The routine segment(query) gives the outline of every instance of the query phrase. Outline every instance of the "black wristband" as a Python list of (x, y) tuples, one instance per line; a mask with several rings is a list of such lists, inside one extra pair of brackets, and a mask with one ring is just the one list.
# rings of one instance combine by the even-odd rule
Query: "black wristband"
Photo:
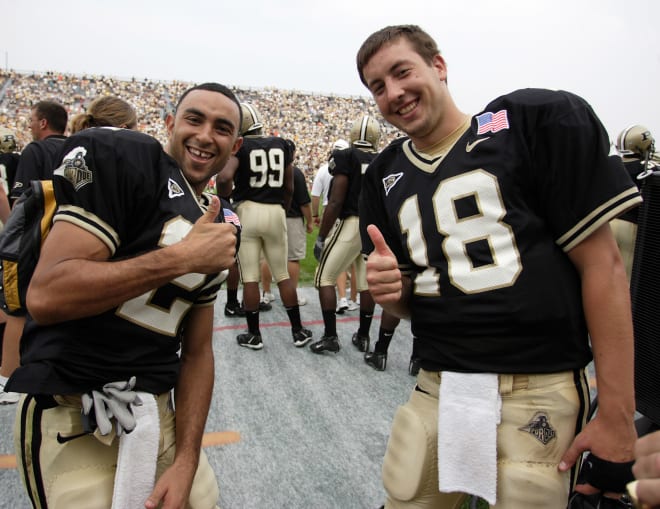
[(580, 484), (587, 483), (603, 491), (622, 493), (626, 492), (626, 485), (635, 479), (631, 469), (635, 461), (623, 462), (611, 462), (600, 458), (590, 453), (583, 462), (578, 482)]

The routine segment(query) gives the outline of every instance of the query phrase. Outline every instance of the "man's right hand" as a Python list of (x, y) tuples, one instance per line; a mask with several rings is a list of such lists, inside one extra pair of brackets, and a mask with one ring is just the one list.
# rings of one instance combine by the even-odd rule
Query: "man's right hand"
[(366, 267), (366, 276), (370, 292), (375, 302), (379, 304), (392, 304), (400, 301), (402, 294), (402, 276), (398, 266), (398, 262), (395, 256), (387, 244), (380, 230), (374, 225), (367, 226), (367, 232), (375, 248), (368, 257)]
[(181, 242), (181, 247), (185, 248), (186, 261), (190, 268), (189, 272), (206, 274), (219, 272), (230, 267), (235, 263), (236, 251), (236, 227), (229, 223), (217, 223), (216, 219), (221, 210), (220, 199), (214, 195), (207, 211), (197, 220), (190, 231)]

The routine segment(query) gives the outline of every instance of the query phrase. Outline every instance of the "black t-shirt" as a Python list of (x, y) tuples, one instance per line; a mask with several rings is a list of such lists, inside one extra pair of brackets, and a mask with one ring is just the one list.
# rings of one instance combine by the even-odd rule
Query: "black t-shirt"
[(21, 154), (15, 176), (15, 180), (10, 193), (10, 198), (12, 202), (17, 199), (28, 186), (32, 180), (50, 180), (55, 169), (61, 158), (61, 151), (65, 137), (60, 135), (52, 135), (42, 140), (29, 143), (23, 150)]
[(299, 218), (303, 217), (301, 206), (305, 205), (311, 202), (311, 200), (307, 186), (307, 182), (303, 173), (298, 167), (293, 167), (294, 189), (290, 207), (286, 213), (286, 217)]

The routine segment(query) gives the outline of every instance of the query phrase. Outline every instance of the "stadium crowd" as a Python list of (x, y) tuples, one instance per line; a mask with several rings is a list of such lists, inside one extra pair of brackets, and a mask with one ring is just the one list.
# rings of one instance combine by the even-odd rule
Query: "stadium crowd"
[[(20, 72), (2, 70), (0, 74), (0, 125), (15, 131), (22, 147), (30, 141), (29, 121), (31, 105), (42, 99), (52, 99), (64, 105), (70, 116), (83, 112), (94, 98), (104, 95), (115, 95), (129, 102), (136, 110), (139, 122), (136, 129), (153, 136), (163, 143), (167, 140), (164, 120), (167, 113), (173, 110), (173, 100), (193, 83), (177, 81), (166, 82), (147, 79), (121, 79), (109, 76), (75, 75), (56, 72)], [(258, 108), (266, 121), (266, 134), (292, 139), (297, 147), (297, 165), (304, 171), (310, 186), (315, 172), (326, 160), (333, 142), (338, 138), (348, 138), (350, 127), (355, 118), (362, 114), (374, 115), (384, 127), (383, 138), (385, 144), (397, 136), (398, 130), (384, 122), (373, 101), (369, 97), (328, 95), (273, 88), (260, 89), (231, 87), (241, 101), (250, 102)]]

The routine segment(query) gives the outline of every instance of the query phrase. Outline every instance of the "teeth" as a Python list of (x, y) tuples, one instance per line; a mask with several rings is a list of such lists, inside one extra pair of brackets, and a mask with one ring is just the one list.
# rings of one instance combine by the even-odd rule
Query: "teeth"
[(417, 105), (418, 104), (416, 100), (415, 102), (399, 110), (399, 114), (405, 115), (406, 114), (413, 110)]
[(195, 148), (189, 147), (189, 151), (194, 155), (201, 158), (208, 159), (212, 157), (212, 153), (205, 152)]

